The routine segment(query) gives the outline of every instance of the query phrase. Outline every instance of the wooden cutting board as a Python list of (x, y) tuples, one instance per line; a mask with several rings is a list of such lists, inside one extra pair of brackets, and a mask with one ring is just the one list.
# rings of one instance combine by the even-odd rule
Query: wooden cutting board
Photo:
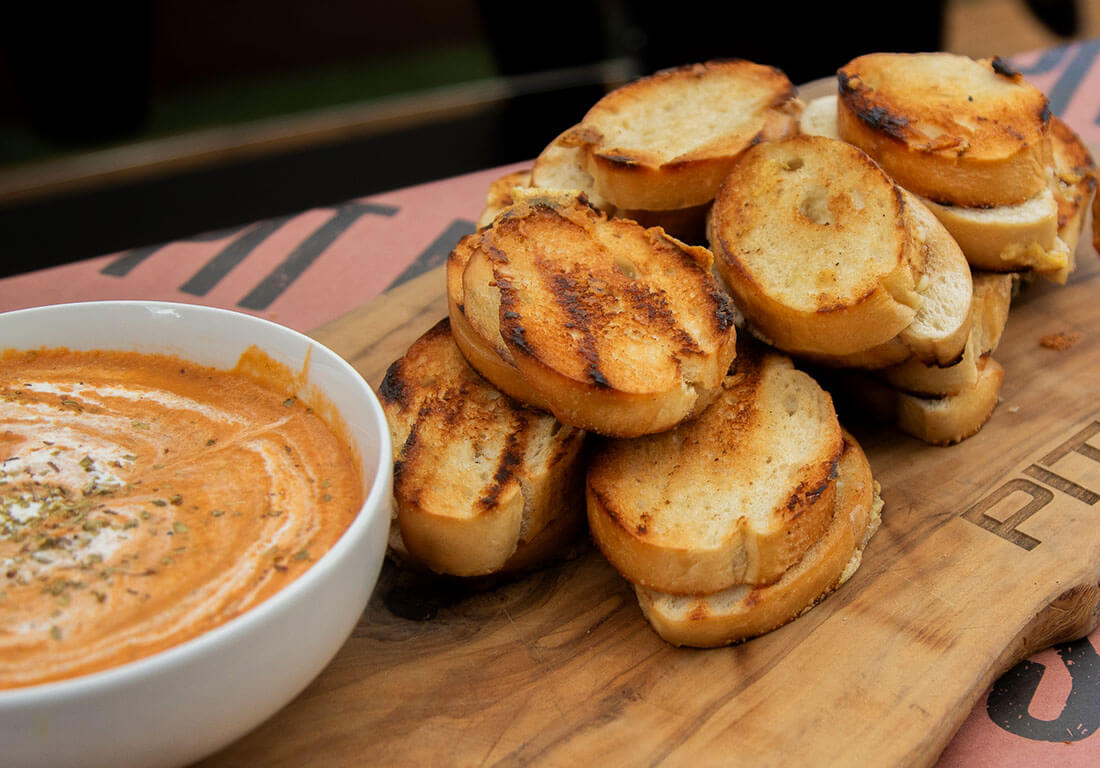
[[(849, 423), (867, 451), (885, 500), (884, 521), (855, 577), (826, 601), (789, 626), (737, 647), (703, 651), (669, 647), (647, 627), (630, 588), (587, 542), (563, 564), (493, 588), (417, 582), (387, 566), (371, 603), (346, 645), (320, 677), (273, 719), (204, 765), (624, 765), (931, 765), (993, 680), (1008, 667), (1036, 650), (1089, 633), (1100, 617), (1100, 267), (1086, 230), (1077, 254), (1079, 268), (1067, 286), (1032, 284), (1015, 301), (1001, 346), (993, 356), (1006, 368), (1001, 404), (980, 434), (952, 448), (927, 447), (889, 427)], [(349, 359), (373, 385), (412, 341), (446, 313), (442, 269), (436, 269), (317, 330), (313, 336)], [(1040, 346), (1041, 337), (1061, 332), (1081, 334), (1075, 344), (1061, 352)]]

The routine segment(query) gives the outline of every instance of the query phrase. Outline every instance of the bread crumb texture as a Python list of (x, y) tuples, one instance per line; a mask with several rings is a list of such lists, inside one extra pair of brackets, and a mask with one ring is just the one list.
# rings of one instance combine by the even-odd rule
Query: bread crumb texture
[(1040, 339), (1040, 346), (1057, 351), (1064, 351), (1070, 349), (1080, 338), (1080, 332), (1070, 332), (1063, 331), (1045, 335)]

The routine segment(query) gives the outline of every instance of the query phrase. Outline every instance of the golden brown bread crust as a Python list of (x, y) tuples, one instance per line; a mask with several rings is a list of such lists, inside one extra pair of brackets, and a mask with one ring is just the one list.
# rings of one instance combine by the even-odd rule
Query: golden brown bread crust
[(859, 566), (865, 546), (879, 526), (881, 502), (877, 495), (869, 464), (859, 445), (850, 435), (846, 435), (846, 448), (838, 466), (836, 511), (826, 532), (809, 550), (803, 560), (793, 566), (774, 584), (755, 587), (740, 585), (714, 595), (680, 597), (664, 595), (642, 587), (635, 588), (640, 607), (655, 631), (669, 643), (698, 647), (717, 647), (739, 642), (776, 629), (811, 609), (848, 579)]
[(1058, 234), (1074, 250), (1084, 218), (1083, 214), (1096, 192), (1097, 186), (1097, 170), (1094, 158), (1076, 133), (1059, 118), (1053, 117), (1051, 127), (1055, 177), (1054, 181), (1055, 197), (1058, 209)]
[(841, 137), (868, 152), (904, 188), (936, 202), (978, 207), (1018, 204), (1034, 196), (1045, 187), (1050, 160), (1049, 125), (1051, 116), (1046, 97), (998, 59), (975, 61), (963, 56), (945, 53), (900, 54), (878, 53), (858, 57), (839, 70), (838, 132)]
[(960, 206), (942, 206), (925, 198), (921, 199), (944, 224), (963, 250), (972, 268), (989, 271), (1021, 271), (1031, 269), (1049, 271), (1062, 268), (1064, 257), (1058, 246), (1058, 213), (1057, 196), (1050, 190), (1046, 189), (1021, 204), (988, 208), (968, 208)]
[(395, 447), (394, 494), (397, 527), (409, 557), (435, 571), (458, 576), (483, 576), (534, 562), (531, 554), (548, 553), (540, 541), (558, 541), (556, 537), (539, 535), (553, 524), (555, 533), (574, 530), (582, 508), (580, 493), (582, 432), (556, 423), (551, 416), (522, 407), (499, 392), (469, 367), (451, 337), (448, 320), (444, 319), (415, 342), (403, 357), (392, 363), (378, 391)]
[(976, 434), (991, 416), (997, 404), (1005, 370), (988, 355), (978, 361), (978, 377), (974, 387), (940, 399), (930, 399), (899, 393), (896, 402), (896, 417), (898, 426), (903, 431), (927, 443), (935, 445), (952, 445)]
[(978, 359), (974, 384), (953, 394), (937, 397), (918, 396), (900, 391), (887, 384), (868, 377), (854, 374), (829, 378), (827, 384), (842, 404), (842, 411), (852, 411), (884, 421), (894, 423), (904, 432), (931, 445), (952, 445), (976, 434), (990, 418), (997, 404), (1005, 370), (987, 354)]
[(527, 187), (531, 185), (532, 170), (518, 170), (500, 177), (491, 182), (487, 195), (486, 203), (477, 223), (478, 228), (488, 226), (497, 214), (514, 202), (512, 197), (513, 191), (516, 187)]
[(1073, 130), (1057, 118), (1052, 118), (1051, 128), (1053, 152), (1054, 176), (1052, 183), (1053, 196), (1057, 205), (1057, 219), (1058, 233), (1055, 250), (1060, 249), (1064, 259), (1064, 265), (1045, 269), (1035, 268), (1036, 273), (1058, 284), (1064, 284), (1076, 266), (1076, 249), (1091, 200), (1095, 200), (1097, 185), (1096, 165), (1087, 148)]
[(610, 216), (616, 213), (616, 206), (596, 191), (595, 182), (586, 168), (587, 164), (586, 153), (592, 135), (579, 125), (567, 129), (546, 146), (536, 159), (530, 178), (530, 186), (543, 189), (572, 190), (586, 195), (590, 203)]
[[(606, 435), (633, 436), (664, 430), (701, 410), (715, 395), (736, 349), (731, 303), (710, 273), (710, 254), (627, 220), (610, 220), (582, 199), (554, 196), (529, 198), (500, 215), (492, 226), (460, 245), (469, 252), (463, 277), (464, 314), (506, 362), (513, 362), (523, 380), (561, 421)], [(486, 263), (492, 273), (471, 281), (470, 272)], [(464, 257), (457, 256), (450, 261), (456, 271)], [(486, 367), (482, 372), (492, 380), (495, 372)]]
[(807, 354), (806, 358), (825, 366), (877, 369), (896, 365), (910, 359), (929, 365), (946, 366), (956, 363), (963, 355), (970, 332), (970, 320), (973, 289), (970, 267), (961, 249), (938, 219), (918, 198), (907, 191), (901, 189), (904, 205), (904, 218), (909, 231), (911, 245), (910, 262), (921, 274), (916, 290), (919, 296), (918, 306), (911, 322), (892, 339), (856, 353), (843, 355)]
[[(1059, 219), (1066, 220), (1065, 212), (1059, 213), (1058, 195), (1045, 187), (1038, 194), (1018, 204), (989, 207), (970, 207), (959, 205), (942, 205), (924, 197), (920, 201), (933, 211), (962, 249), (974, 269), (1018, 271), (1032, 269), (1057, 282), (1063, 282), (1071, 269), (1066, 265), (1067, 249), (1057, 242), (1060, 227)], [(802, 116), (802, 132), (836, 137), (837, 97), (833, 94), (816, 99), (808, 105)], [(1054, 146), (1056, 167), (1058, 163), (1057, 118), (1051, 118), (1051, 136)], [(872, 357), (869, 363), (860, 363), (858, 367), (880, 367), (882, 354)]]
[(973, 277), (973, 289), (970, 332), (962, 359), (950, 366), (929, 365), (914, 358), (876, 373), (882, 381), (900, 392), (922, 396), (940, 397), (958, 394), (977, 385), (980, 359), (997, 349), (1009, 313), (1013, 284), (1018, 279), (1014, 274), (974, 272)]
[(805, 135), (756, 146), (738, 158), (713, 204), (707, 234), (717, 259), (717, 267), (749, 323), (774, 345), (792, 354), (849, 355), (860, 353), (892, 340), (914, 319), (920, 299), (916, 289), (923, 266), (920, 249), (913, 244), (901, 190), (866, 154), (851, 145), (827, 137)]
[[(517, 368), (511, 355), (495, 331), (494, 344), (466, 316), (464, 280), (466, 270), (475, 251), (478, 238), (475, 232), (461, 239), (449, 255), (446, 267), (446, 290), (451, 330), (454, 340), (470, 365), (499, 389), (513, 398), (536, 408), (547, 410), (546, 401), (525, 381)], [(490, 298), (499, 294), (488, 294)], [(488, 266), (483, 263), (477, 266)]]
[(493, 348), (471, 325), (462, 311), (451, 306), (450, 311), (451, 329), (454, 340), (469, 364), (496, 387), (509, 396), (533, 408), (548, 410), (547, 403), (538, 392), (529, 385), (519, 372), (515, 365), (503, 360)]
[[(587, 170), (587, 141), (593, 141), (595, 135), (583, 126), (574, 126), (561, 134), (539, 154), (530, 176), (530, 187), (549, 190), (572, 190), (585, 195), (590, 203), (608, 215), (632, 220), (647, 228), (659, 226), (675, 238), (691, 243), (700, 243), (705, 241), (705, 221), (710, 201), (689, 207), (664, 210), (620, 209), (596, 192), (594, 179)], [(509, 204), (517, 201), (509, 199)]]
[(756, 143), (792, 135), (797, 129), (797, 118), (801, 105), (789, 80), (780, 70), (740, 59), (689, 65), (659, 72), (611, 91), (591, 108), (573, 136), (588, 146), (587, 167), (601, 196), (621, 209), (666, 210), (703, 205), (713, 198), (733, 159), (748, 147)]
[(738, 356), (717, 400), (699, 416), (668, 432), (630, 440), (599, 440), (590, 455), (586, 485), (589, 525), (596, 543), (612, 565), (630, 582), (671, 594), (712, 593), (738, 583), (767, 584), (779, 578), (825, 530), (834, 510), (836, 464), (843, 450), (843, 438), (830, 397), (808, 376), (794, 368), (787, 356), (764, 352), (757, 345), (739, 344)]
[(907, 216), (914, 244), (920, 249), (923, 273), (918, 290), (923, 300), (913, 320), (897, 337), (919, 360), (938, 365), (950, 365), (961, 357), (970, 332), (970, 316), (973, 293), (971, 270), (963, 251), (935, 215), (911, 193), (903, 191)]
[[(509, 577), (535, 570), (578, 554), (586, 546), (582, 534), (586, 532), (586, 521), (581, 510), (572, 508), (561, 510), (561, 514), (549, 520), (543, 529), (528, 540), (519, 541), (514, 552), (499, 569), (490, 573), (461, 576), (456, 577), (469, 580), (476, 585), (493, 586), (502, 577)], [(394, 520), (390, 527), (387, 557), (403, 570), (451, 576), (455, 575), (434, 570), (410, 554), (401, 535), (401, 530)], [(582, 468), (579, 462), (574, 465), (579, 472)]]

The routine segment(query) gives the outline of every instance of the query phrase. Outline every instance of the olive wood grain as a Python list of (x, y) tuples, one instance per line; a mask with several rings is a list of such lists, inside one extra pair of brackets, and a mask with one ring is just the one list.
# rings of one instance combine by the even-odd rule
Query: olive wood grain
[[(849, 423), (866, 449), (885, 501), (882, 528), (868, 546), (861, 570), (833, 596), (790, 625), (739, 646), (703, 651), (670, 647), (648, 629), (629, 587), (586, 541), (560, 565), (502, 584), (459, 585), (402, 574), (388, 564), (370, 605), (337, 658), (299, 697), (268, 722), (203, 765), (595, 765), (931, 765), (994, 679), (1016, 661), (1056, 642), (1079, 638), (1097, 626), (1100, 591), (1100, 338), (1100, 263), (1084, 235), (1078, 251), (1078, 270), (1064, 287), (1041, 283), (1026, 286), (1016, 300), (996, 358), (1006, 370), (1001, 402), (983, 431), (955, 447), (929, 447), (889, 427)], [(348, 358), (375, 387), (389, 362), (446, 311), (441, 268), (317, 330), (313, 336)], [(1077, 343), (1062, 352), (1040, 346), (1041, 337), (1058, 332), (1080, 333)]]

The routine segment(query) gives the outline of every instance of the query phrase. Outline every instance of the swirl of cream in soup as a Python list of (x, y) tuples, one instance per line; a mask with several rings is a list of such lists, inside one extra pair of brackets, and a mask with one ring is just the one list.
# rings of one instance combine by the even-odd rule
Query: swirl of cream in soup
[(134, 353), (45, 350), (32, 353), (7, 352), (0, 359), (0, 689), (25, 686), (100, 670), (155, 653), (228, 621), (288, 584), (334, 544), (356, 515), (364, 496), (358, 466), (346, 442), (308, 406), (283, 388), (237, 371), (220, 371), (168, 357)]

